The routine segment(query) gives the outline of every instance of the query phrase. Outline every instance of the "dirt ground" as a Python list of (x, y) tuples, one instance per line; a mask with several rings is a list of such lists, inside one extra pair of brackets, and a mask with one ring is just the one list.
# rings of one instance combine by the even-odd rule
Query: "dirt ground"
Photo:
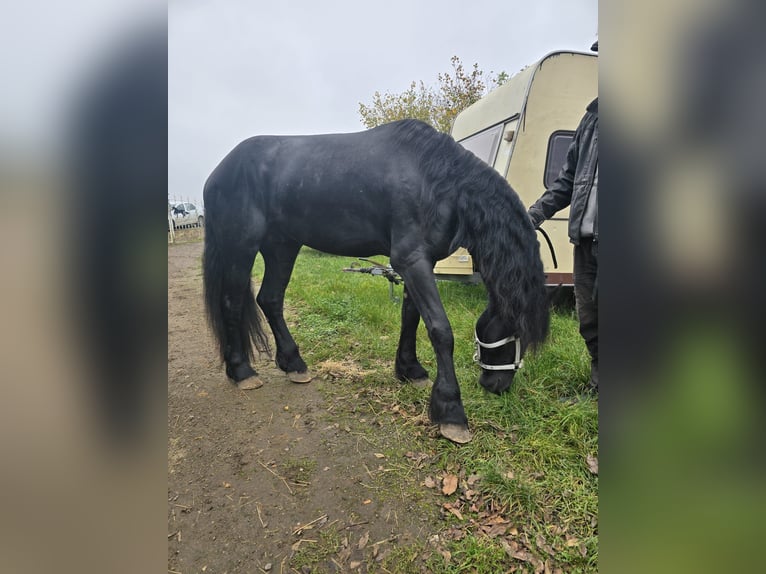
[[(320, 391), (329, 382), (318, 380), (306, 385), (292, 384), (266, 357), (255, 365), (266, 385), (254, 391), (238, 391), (225, 377), (206, 325), (202, 299), (201, 258), (203, 243), (196, 241), (168, 246), (168, 571), (181, 573), (290, 572), (365, 572), (374, 570), (397, 545), (428, 538), (438, 523), (438, 512), (423, 513), (401, 498), (383, 497), (372, 484), (370, 470), (378, 468), (382, 454), (332, 415), (333, 407)], [(324, 555), (310, 567), (300, 560), (313, 550)]]

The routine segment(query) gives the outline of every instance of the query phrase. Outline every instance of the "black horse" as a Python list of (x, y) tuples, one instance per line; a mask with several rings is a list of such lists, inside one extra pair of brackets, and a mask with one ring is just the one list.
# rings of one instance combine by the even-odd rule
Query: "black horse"
[(402, 120), (359, 133), (303, 136), (258, 136), (243, 141), (222, 160), (205, 184), (206, 228), (204, 259), (204, 282), (207, 313), (229, 378), (241, 388), (257, 388), (262, 384), (252, 366), (253, 344), (262, 351), (269, 348), (253, 295), (250, 274), (256, 253), (261, 252), (266, 268), (256, 302), (270, 324), (276, 343), (276, 364), (296, 383), (312, 379), (283, 318), (284, 295), (301, 245), (325, 252), (351, 257), (389, 256), (391, 265), (405, 281), (400, 339), (394, 368), (398, 379), (419, 382), (429, 378), (416, 356), (416, 330), (422, 316), (436, 355), (437, 373), (431, 393), (430, 416), (445, 437), (460, 443), (471, 439), (453, 364), (453, 334), (435, 283), (433, 265), (462, 245), (470, 251), (488, 290), (488, 306), (476, 323), (477, 356), (482, 369), (480, 384), (498, 394), (509, 388), (526, 348), (541, 343), (547, 335), (549, 317), (539, 245), (523, 204), (507, 182), (494, 170), (448, 136), (417, 120)]

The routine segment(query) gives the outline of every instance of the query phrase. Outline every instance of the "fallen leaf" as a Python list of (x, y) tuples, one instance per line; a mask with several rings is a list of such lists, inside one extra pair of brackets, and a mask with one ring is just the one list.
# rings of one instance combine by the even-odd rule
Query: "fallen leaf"
[(503, 536), (505, 534), (507, 527), (501, 524), (490, 525), (484, 526), (483, 525), (482, 529), (489, 538), (495, 538), (499, 536)]
[(573, 537), (568, 537), (566, 540), (566, 546), (568, 547), (572, 547), (576, 546), (580, 543), (578, 539)]
[(380, 459), (385, 458), (385, 455), (382, 453), (374, 453), (374, 457)]
[(456, 491), (458, 484), (458, 476), (451, 474), (447, 474), (443, 479), (442, 491), (444, 495), (448, 496), (452, 494)]
[(598, 458), (592, 455), (588, 455), (586, 458), (586, 462), (591, 473), (598, 475)]
[(363, 506), (364, 505), (370, 504), (372, 501), (371, 499), (367, 499), (362, 502)]
[(478, 481), (481, 479), (481, 476), (477, 474), (473, 474), (468, 477), (466, 483), (467, 481), (468, 486), (472, 486)]
[(459, 509), (453, 507), (449, 504), (445, 504), (444, 507), (447, 511), (451, 513), (455, 516), (460, 520), (463, 521), (463, 516)]
[(432, 477), (428, 476), (427, 476), (424, 481), (424, 486), (428, 488), (434, 488), (437, 486), (436, 482)]
[(231, 488), (231, 484), (227, 482), (223, 482), (223, 487), (226, 488)]
[(429, 455), (425, 453), (414, 453), (410, 451), (405, 454), (406, 457), (414, 462), (417, 468), (422, 468), (424, 461), (428, 459)]
[(508, 531), (510, 535), (515, 536), (519, 535), (518, 534), (518, 531), (516, 527), (513, 527)]
[(536, 543), (537, 547), (552, 556), (556, 556), (556, 552), (553, 549), (547, 542), (544, 536), (539, 533), (536, 538)]
[(356, 569), (360, 567), (362, 563), (363, 562), (357, 561), (351, 561), (349, 564), (350, 568), (352, 569)]
[(338, 553), (338, 558), (341, 563), (343, 563), (347, 561), (350, 557), (353, 551), (349, 548), (345, 548)]
[(358, 543), (358, 549), (361, 550), (366, 546), (369, 540), (369, 532), (366, 532), (360, 539)]
[(509, 521), (499, 515), (496, 515), (489, 519), (486, 523), (491, 525), (498, 524), (507, 524)]
[(501, 538), (499, 541), (501, 546), (504, 550), (509, 556), (512, 556), (515, 550), (515, 548), (504, 539)]
[(533, 562), (534, 558), (529, 551), (521, 549), (523, 550), (514, 551), (511, 555), (512, 557), (525, 562)]
[(515, 475), (513, 471), (509, 471), (505, 473), (504, 477), (510, 480), (513, 480), (515, 477)]

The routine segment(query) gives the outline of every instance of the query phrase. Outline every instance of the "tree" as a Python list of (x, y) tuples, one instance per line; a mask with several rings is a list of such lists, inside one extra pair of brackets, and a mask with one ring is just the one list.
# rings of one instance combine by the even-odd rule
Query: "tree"
[(425, 85), (423, 81), (411, 83), (409, 89), (399, 94), (374, 92), (371, 105), (359, 104), (359, 112), (366, 127), (371, 128), (391, 121), (408, 118), (418, 119), (426, 122), (443, 132), (448, 133), (457, 114), (496, 87), (508, 80), (509, 76), (504, 71), (488, 80), (475, 62), (469, 73), (465, 71), (459, 57), (453, 56), (451, 60), (452, 72), (437, 74), (438, 84), (436, 88)]

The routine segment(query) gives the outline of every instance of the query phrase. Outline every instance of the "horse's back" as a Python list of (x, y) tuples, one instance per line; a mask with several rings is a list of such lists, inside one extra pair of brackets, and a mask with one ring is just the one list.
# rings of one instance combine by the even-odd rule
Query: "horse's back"
[[(254, 204), (266, 220), (269, 232), (322, 251), (350, 256), (389, 255), (396, 229), (412, 228), (412, 232), (419, 232), (430, 224), (425, 214), (423, 193), (430, 175), (425, 173), (418, 157), (418, 138), (448, 138), (419, 122), (398, 122), (358, 133), (293, 136), (255, 136), (240, 143), (217, 167), (206, 184), (206, 204), (215, 195), (214, 203), (234, 202), (237, 213), (248, 213)], [(414, 134), (408, 132), (402, 137), (403, 128), (414, 128)], [(230, 209), (228, 217), (236, 217)]]
[[(229, 153), (209, 177), (205, 190), (205, 206), (234, 202), (238, 213), (250, 211), (245, 206), (255, 205), (267, 222), (269, 232), (322, 251), (353, 256), (387, 254), (390, 248), (392, 194), (402, 191), (392, 180), (392, 164), (404, 165), (401, 157), (397, 158), (395, 146), (388, 144), (378, 134), (361, 133), (296, 136), (256, 136), (243, 141)], [(228, 213), (227, 217), (237, 217), (231, 210), (221, 206), (220, 211)]]

